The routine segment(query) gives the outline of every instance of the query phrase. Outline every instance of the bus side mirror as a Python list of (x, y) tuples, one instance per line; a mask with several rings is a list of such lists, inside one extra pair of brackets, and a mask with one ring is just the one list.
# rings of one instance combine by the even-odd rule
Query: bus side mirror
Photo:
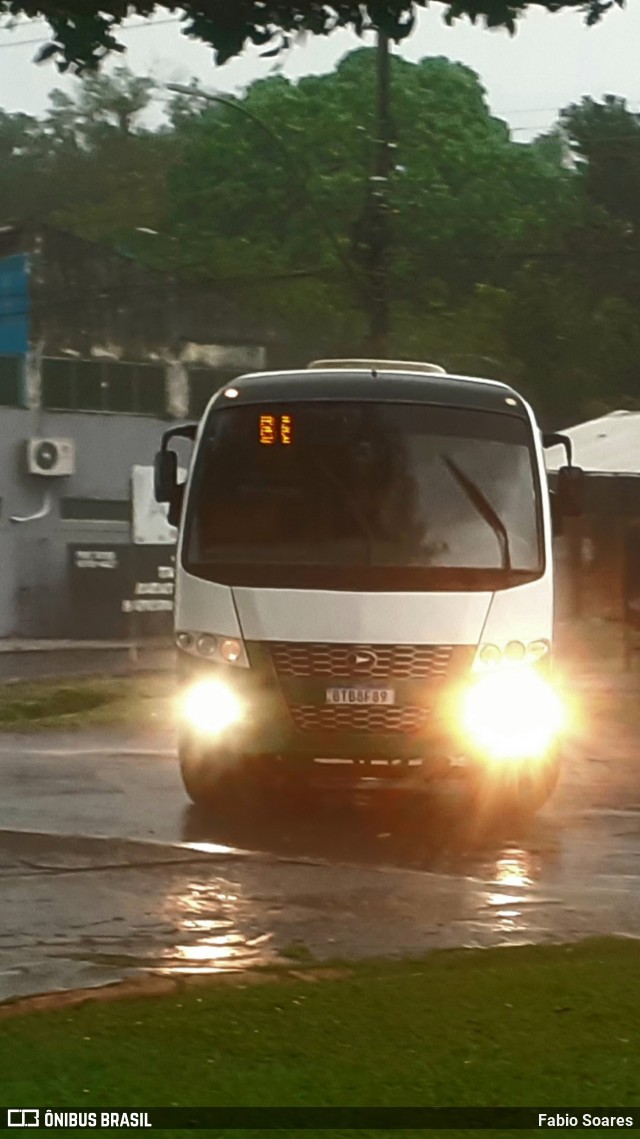
[(178, 465), (177, 452), (163, 449), (156, 454), (154, 462), (154, 495), (157, 503), (171, 503), (177, 487)]
[(573, 466), (566, 466), (558, 469), (555, 497), (555, 509), (560, 518), (571, 517), (577, 517), (583, 514), (585, 499), (585, 477), (584, 472), (581, 468)]
[(182, 483), (174, 487), (169, 503), (167, 519), (170, 525), (177, 528), (179, 526), (184, 496), (185, 483)]

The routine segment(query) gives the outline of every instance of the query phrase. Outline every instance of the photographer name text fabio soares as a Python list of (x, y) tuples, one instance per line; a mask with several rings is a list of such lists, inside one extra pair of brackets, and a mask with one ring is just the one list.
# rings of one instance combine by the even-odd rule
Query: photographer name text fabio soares
[(610, 1115), (598, 1115), (590, 1113), (582, 1113), (578, 1115), (562, 1114), (552, 1114), (538, 1113), (538, 1127), (543, 1128), (575, 1128), (579, 1127), (590, 1128), (615, 1128), (634, 1127), (634, 1116)]

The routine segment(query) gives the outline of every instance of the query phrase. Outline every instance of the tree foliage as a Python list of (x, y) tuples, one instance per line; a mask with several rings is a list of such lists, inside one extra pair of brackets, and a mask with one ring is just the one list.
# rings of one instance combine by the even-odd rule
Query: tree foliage
[[(51, 29), (51, 40), (39, 55), (39, 59), (55, 58), (61, 70), (95, 68), (107, 54), (125, 50), (116, 35), (124, 19), (132, 14), (148, 18), (161, 9), (181, 13), (184, 34), (212, 45), (217, 63), (222, 63), (241, 52), (248, 43), (264, 47), (267, 52), (275, 55), (290, 42), (292, 36), (302, 33), (325, 35), (338, 27), (348, 27), (360, 34), (372, 26), (385, 30), (396, 42), (405, 39), (413, 29), (418, 9), (429, 7), (430, 0), (340, 0), (332, 4), (321, 0), (162, 0), (161, 4), (154, 0), (0, 0), (0, 16), (24, 16), (47, 19)], [(564, 9), (582, 12), (589, 24), (595, 23), (614, 5), (623, 6), (625, 0), (446, 0), (441, 7), (448, 24), (464, 17), (491, 27), (504, 27), (513, 33), (520, 17), (532, 6), (554, 12)]]
[(163, 208), (168, 157), (166, 132), (151, 132), (140, 122), (149, 105), (155, 85), (150, 79), (134, 76), (125, 68), (117, 68), (111, 76), (88, 74), (80, 86), (76, 99), (59, 90), (51, 92), (49, 110), (42, 121), (23, 115), (0, 114), (0, 215), (3, 224), (48, 221), (72, 230), (82, 237), (114, 243), (141, 227), (152, 228), (158, 224)]
[[(532, 144), (514, 144), (505, 125), (491, 115), (479, 80), (467, 67), (436, 58), (414, 65), (393, 59), (394, 167), (388, 185), (392, 237), (388, 264), (392, 318), (391, 352), (398, 357), (439, 360), (453, 371), (492, 376), (517, 384), (556, 426), (608, 407), (636, 406), (640, 400), (640, 176), (638, 119), (620, 99), (588, 100), (565, 110), (555, 130)], [(366, 48), (347, 57), (334, 74), (293, 84), (280, 77), (257, 82), (242, 100), (208, 103), (181, 96), (171, 105), (169, 122), (156, 131), (145, 126), (154, 88), (120, 67), (112, 77), (87, 73), (73, 99), (55, 92), (44, 119), (0, 113), (0, 224), (46, 221), (111, 246), (151, 266), (210, 283), (261, 318), (288, 327), (292, 340), (284, 365), (303, 363), (314, 355), (359, 353), (367, 325), (361, 256), (374, 124), (374, 53)]]
[[(217, 266), (224, 275), (251, 275), (267, 266), (280, 273), (311, 269), (353, 288), (353, 272), (345, 281), (344, 262), (349, 260), (357, 277), (360, 251), (366, 243), (366, 201), (374, 127), (374, 70), (371, 50), (363, 49), (347, 57), (333, 75), (292, 84), (280, 77), (257, 82), (236, 106), (215, 105), (181, 122), (179, 153), (168, 178), (172, 226), (180, 227), (177, 254), (191, 267)], [(417, 66), (393, 59), (395, 169), (390, 180), (392, 258), (389, 268), (395, 302), (421, 306), (466, 298), (478, 279), (504, 281), (515, 255), (539, 245), (551, 225), (573, 210), (573, 191), (569, 174), (529, 148), (511, 142), (505, 125), (491, 116), (477, 77), (466, 66), (430, 58)], [(282, 124), (276, 136), (258, 124)]]
[(591, 98), (584, 98), (580, 104), (570, 106), (562, 112), (561, 123), (578, 161), (588, 195), (594, 203), (603, 207), (614, 217), (629, 224), (640, 239), (640, 115), (629, 111), (626, 100), (607, 94), (601, 104)]

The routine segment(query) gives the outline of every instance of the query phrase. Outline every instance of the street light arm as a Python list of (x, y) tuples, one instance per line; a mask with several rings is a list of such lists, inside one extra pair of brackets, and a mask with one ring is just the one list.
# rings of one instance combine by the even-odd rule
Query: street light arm
[(184, 85), (171, 83), (165, 85), (167, 90), (179, 94), (198, 98), (225, 106), (243, 115), (251, 121), (260, 129), (278, 146), (288, 165), (295, 175), (315, 216), (325, 235), (329, 240), (338, 258), (345, 269), (360, 300), (364, 299), (369, 303), (369, 293), (350, 259), (346, 257), (335, 234), (318, 205), (309, 189), (308, 183), (299, 170), (300, 159), (294, 157), (280, 136), (242, 103), (219, 95), (200, 91)]

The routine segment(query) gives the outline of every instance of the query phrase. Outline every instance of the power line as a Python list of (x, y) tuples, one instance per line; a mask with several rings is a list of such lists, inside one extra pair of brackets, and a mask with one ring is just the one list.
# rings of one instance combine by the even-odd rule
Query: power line
[[(556, 106), (551, 107), (537, 108), (527, 108), (507, 110), (498, 113), (511, 115), (522, 114), (539, 114), (556, 113), (563, 108)], [(636, 99), (631, 100), (625, 97), (621, 96), (628, 103), (632, 102), (636, 104), (640, 103), (640, 100)], [(593, 96), (584, 96), (582, 97), (593, 99)]]
[[(197, 294), (204, 299), (217, 294), (222, 286), (247, 285), (296, 281), (311, 279), (317, 280), (334, 278), (340, 271), (338, 265), (286, 271), (278, 273), (237, 274), (209, 279), (191, 280), (173, 275), (171, 270), (151, 267), (142, 262), (126, 257), (137, 270), (141, 269), (153, 276), (160, 276), (168, 298), (172, 296), (192, 297)], [(158, 296), (149, 285), (126, 288), (115, 284), (90, 293), (86, 288), (71, 289), (61, 294), (59, 289), (55, 300), (45, 299), (30, 293), (27, 308), (13, 308), (9, 311), (0, 310), (0, 321), (71, 306), (75, 308), (83, 302), (93, 305), (122, 299), (127, 300), (142, 298), (155, 307), (158, 301)], [(2, 305), (12, 301), (25, 302), (25, 292), (3, 292)], [(117, 251), (106, 245), (102, 248), (107, 256), (119, 256)]]
[[(175, 26), (184, 22), (183, 17), (171, 17), (132, 25), (114, 25), (114, 31), (126, 33), (130, 31), (148, 30), (163, 26), (171, 25)], [(559, 115), (564, 108), (557, 106), (553, 107), (524, 108), (512, 109), (491, 112), (493, 117), (503, 116), (507, 118), (515, 115), (532, 114), (552, 114)], [(54, 33), (50, 36), (38, 37), (12, 42), (0, 43), (0, 50), (10, 49), (27, 46), (34, 46), (51, 42)], [(541, 123), (509, 128), (512, 134), (545, 129), (548, 123)], [(45, 24), (46, 20), (41, 19), (28, 22), (30, 23)], [(13, 31), (8, 27), (0, 27), (0, 33)], [(640, 100), (633, 100), (633, 104), (640, 110)], [(627, 109), (631, 110), (629, 105)]]
[[(252, 285), (308, 279), (329, 280), (341, 272), (339, 266), (325, 266), (274, 273), (237, 274), (208, 279), (192, 280), (173, 275), (172, 271), (155, 268), (133, 259), (126, 258), (137, 268), (162, 278), (168, 294), (190, 296), (197, 294), (204, 298), (216, 293), (221, 286), (238, 285)], [(471, 253), (461, 256), (461, 261), (479, 264), (495, 264), (496, 258), (505, 265), (534, 260), (560, 263), (575, 262), (581, 264), (617, 260), (621, 262), (628, 257), (638, 258), (637, 249), (630, 248), (597, 251), (592, 253), (585, 250), (528, 250), (502, 251), (497, 258), (495, 251), (483, 254)], [(82, 301), (92, 304), (123, 299), (143, 298), (156, 306), (158, 298), (147, 285), (128, 288), (116, 285), (91, 293), (84, 288), (70, 289), (60, 295), (58, 291), (55, 301), (30, 295), (28, 309), (0, 312), (0, 320), (70, 306), (77, 307)], [(3, 293), (2, 300), (5, 305), (10, 300), (25, 301), (24, 292)], [(117, 250), (104, 245), (105, 256), (118, 256)]]
[[(114, 30), (125, 33), (131, 31), (148, 30), (162, 26), (169, 25), (176, 25), (183, 22), (182, 17), (173, 17), (132, 25), (114, 25)], [(54, 36), (53, 28), (50, 36), (40, 37), (4, 43), (0, 44), (0, 50), (9, 49), (27, 46), (50, 43)], [(0, 32), (10, 31), (10, 28), (0, 28)]]
[[(113, 29), (119, 32), (125, 32), (150, 29), (168, 25), (177, 25), (185, 22), (183, 17), (171, 17), (158, 20), (150, 20), (137, 24), (114, 24)], [(544, 107), (509, 109), (493, 112), (495, 115), (509, 116), (527, 114), (558, 114), (563, 108), (556, 106)], [(0, 44), (0, 50), (51, 42), (51, 36), (46, 36)], [(47, 20), (41, 18), (28, 21), (29, 25), (40, 24), (48, 24)], [(6, 25), (0, 28), (0, 34), (15, 30)], [(640, 109), (640, 99), (635, 99), (631, 101)], [(517, 130), (536, 129), (527, 127), (513, 128)], [(629, 99), (624, 100), (629, 103)]]
[[(114, 25), (114, 30), (124, 33), (131, 31), (149, 30), (155, 28), (170, 25), (175, 26), (184, 22), (183, 17), (172, 17), (130, 25)], [(553, 114), (558, 116), (564, 108), (558, 106), (542, 108), (522, 108), (490, 112), (492, 118), (508, 118), (515, 115), (530, 114)], [(0, 43), (0, 51), (28, 46), (35, 46), (52, 42), (53, 30), (51, 36), (37, 37), (12, 42)], [(508, 126), (511, 134), (545, 130), (550, 126), (548, 122), (517, 126)], [(633, 105), (640, 110), (640, 100), (633, 100)], [(0, 28), (0, 33), (13, 30), (6, 26)], [(42, 24), (48, 22), (41, 19), (28, 22)], [(631, 113), (635, 113), (629, 104), (629, 100), (625, 100), (628, 104), (627, 108)], [(199, 93), (194, 91), (194, 95)]]

